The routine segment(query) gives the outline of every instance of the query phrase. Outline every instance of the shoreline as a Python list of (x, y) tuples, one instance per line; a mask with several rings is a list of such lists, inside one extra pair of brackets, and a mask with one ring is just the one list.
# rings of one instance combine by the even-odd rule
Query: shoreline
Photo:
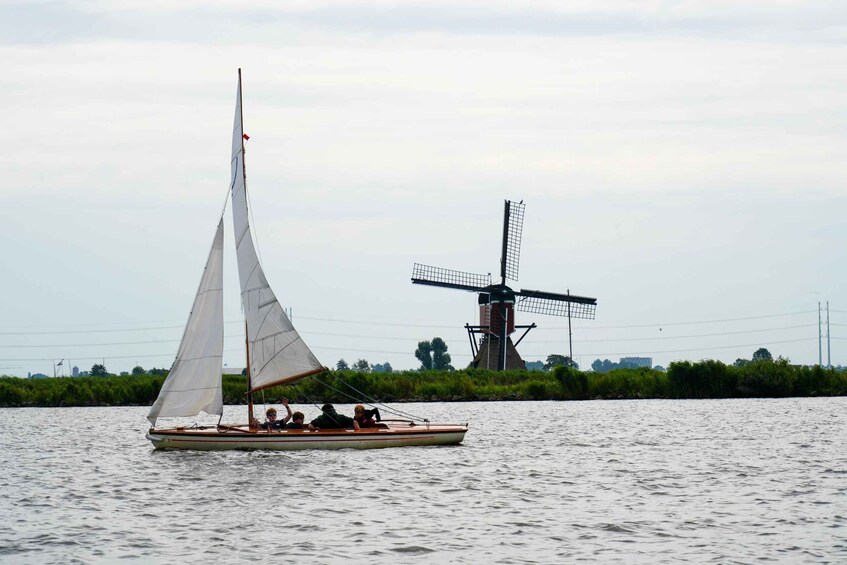
[[(300, 404), (373, 402), (382, 403), (532, 401), (545, 400), (577, 401), (582, 400), (823, 397), (847, 395), (847, 371), (817, 367), (791, 366), (786, 360), (762, 361), (739, 367), (709, 360), (695, 363), (675, 362), (664, 372), (646, 368), (613, 370), (607, 373), (582, 372), (564, 367), (556, 367), (551, 371), (503, 371), (471, 370), (449, 371), (410, 371), (391, 373), (366, 373), (351, 371), (331, 371), (291, 385), (275, 387), (263, 392), (265, 403), (275, 404), (281, 397)], [(141, 406), (150, 406), (155, 400), (166, 376), (137, 375), (132, 376), (78, 377), (35, 379), (0, 377), (0, 407)], [(241, 376), (225, 375), (222, 379), (223, 404), (238, 405), (246, 402), (246, 384)]]

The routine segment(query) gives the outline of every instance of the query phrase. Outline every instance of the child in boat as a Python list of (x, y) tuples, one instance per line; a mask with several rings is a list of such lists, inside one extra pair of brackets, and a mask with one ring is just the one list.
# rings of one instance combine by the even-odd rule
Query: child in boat
[(285, 426), (286, 429), (306, 429), (306, 425), (304, 423), (304, 419), (305, 417), (303, 413), (299, 411), (294, 412), (292, 417), (292, 421), (287, 423)]
[(360, 404), (355, 406), (354, 411), (354, 419), (358, 424), (360, 428), (372, 428), (377, 427), (377, 423), (381, 420), (378, 408), (374, 408), (367, 411), (363, 405)]
[(318, 417), (310, 422), (309, 427), (310, 430), (323, 429), (358, 429), (358, 424), (354, 419), (344, 415), (338, 414), (332, 404), (327, 403), (322, 406), (322, 414)]
[(277, 420), (277, 410), (273, 407), (267, 408), (266, 415), (267, 420), (259, 426), (262, 429), (285, 429), (287, 423), (292, 417), (292, 412), (288, 404), (288, 400), (284, 398), (281, 402), (287, 411), (287, 415), (280, 421)]

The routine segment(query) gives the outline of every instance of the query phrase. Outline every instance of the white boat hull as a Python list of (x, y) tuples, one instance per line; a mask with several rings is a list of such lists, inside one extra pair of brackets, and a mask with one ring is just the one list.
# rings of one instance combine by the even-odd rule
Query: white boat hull
[(422, 425), (404, 426), (391, 425), (386, 428), (372, 428), (357, 430), (321, 430), (317, 431), (301, 430), (251, 430), (244, 426), (234, 426), (158, 429), (151, 429), (146, 435), (156, 449), (220, 450), (256, 449), (273, 450), (334, 449), (365, 449), (413, 446), (455, 445), (462, 441), (467, 430), (467, 425)]

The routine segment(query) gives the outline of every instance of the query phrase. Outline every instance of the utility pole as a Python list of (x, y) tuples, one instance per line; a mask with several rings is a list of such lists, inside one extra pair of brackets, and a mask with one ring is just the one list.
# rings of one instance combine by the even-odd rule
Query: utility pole
[(832, 368), (831, 361), (831, 351), (830, 347), (831, 345), (830, 338), (830, 324), (829, 307), (829, 303), (827, 299), (826, 305), (827, 317), (826, 316), (827, 336), (827, 368)]
[[(569, 358), (571, 362), (571, 367), (573, 362), (572, 339), (571, 316), (571, 312), (570, 308), (571, 304), (568, 300), (567, 304), (568, 322), (569, 344)], [(568, 297), (570, 297), (570, 292), (568, 288), (567, 293)]]
[(818, 322), (819, 332), (819, 361), (818, 366), (822, 366), (822, 332), (821, 309), (821, 304), (822, 303), (818, 302), (818, 310), (819, 318)]

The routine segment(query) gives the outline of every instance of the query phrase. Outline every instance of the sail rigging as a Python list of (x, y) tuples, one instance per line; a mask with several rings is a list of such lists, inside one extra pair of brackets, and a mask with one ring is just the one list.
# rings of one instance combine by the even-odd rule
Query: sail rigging
[(240, 70), (232, 140), (231, 163), (231, 191), (233, 223), (243, 311), (247, 324), (247, 336), (250, 364), (251, 390), (255, 391), (296, 380), (326, 370), (299, 335), (269, 285), (258, 258), (250, 228), (244, 164), (244, 137), (242, 119), (241, 75)]
[(223, 217), (219, 222), (203, 274), (175, 361), (148, 416), (148, 420), (155, 426), (156, 419), (160, 417), (193, 416), (202, 411), (211, 414), (222, 415), (222, 395), (223, 315)]

